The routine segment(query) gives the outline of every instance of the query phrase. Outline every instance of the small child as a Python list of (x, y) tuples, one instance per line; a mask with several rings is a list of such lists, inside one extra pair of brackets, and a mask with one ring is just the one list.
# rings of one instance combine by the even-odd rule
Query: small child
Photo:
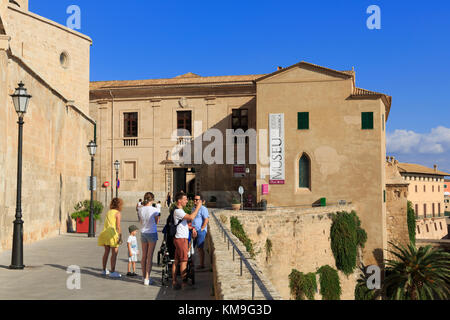
[[(129, 255), (128, 271), (127, 276), (131, 277), (135, 277), (137, 276), (136, 271), (136, 263), (138, 260), (139, 251), (138, 250), (138, 244), (136, 236), (138, 229), (136, 226), (133, 225), (129, 227), (129, 231), (130, 235), (127, 242), (128, 242), (128, 257)], [(133, 268), (133, 273), (131, 273), (131, 265)]]

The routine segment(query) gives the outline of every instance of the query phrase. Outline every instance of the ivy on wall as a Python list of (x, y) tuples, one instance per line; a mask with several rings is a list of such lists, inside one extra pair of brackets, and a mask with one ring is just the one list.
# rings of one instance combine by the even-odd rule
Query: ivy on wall
[(361, 228), (361, 223), (355, 211), (350, 212), (352, 213), (344, 212), (339, 212), (333, 215), (332, 214), (331, 239), (331, 246), (336, 263), (336, 267), (347, 275), (349, 275), (353, 272), (357, 265), (357, 260), (356, 262), (358, 246), (364, 247), (367, 240), (367, 234), (364, 229)]
[(311, 273), (305, 274), (295, 269), (294, 268), (289, 276), (290, 284), (291, 295), (297, 300), (305, 300), (305, 298), (310, 300), (314, 300), (314, 295), (317, 290), (316, 273)]
[(325, 265), (318, 269), (317, 273), (320, 275), (320, 292), (323, 300), (340, 300), (341, 295), (342, 293), (339, 276), (337, 271), (328, 265)]
[(245, 232), (242, 225), (239, 220), (235, 217), (231, 217), (230, 220), (231, 232), (243, 243), (246, 248), (247, 251), (253, 259), (255, 255), (252, 242), (248, 237)]
[(414, 245), (415, 245), (416, 237), (416, 223), (415, 212), (413, 208), (413, 204), (411, 201), (407, 201), (407, 220), (408, 230), (410, 242)]

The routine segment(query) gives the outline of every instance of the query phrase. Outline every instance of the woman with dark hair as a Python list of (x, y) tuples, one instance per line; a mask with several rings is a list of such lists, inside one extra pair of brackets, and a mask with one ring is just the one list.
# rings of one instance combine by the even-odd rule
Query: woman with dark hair
[(157, 226), (159, 221), (160, 212), (157, 208), (153, 207), (154, 197), (153, 193), (149, 193), (151, 192), (145, 194), (143, 203), (143, 207), (139, 211), (140, 220), (142, 224), (141, 234), (142, 250), (142, 259), (141, 263), (143, 275), (144, 283), (145, 287), (153, 283), (150, 278), (154, 251), (158, 240)]
[[(116, 272), (115, 270), (118, 252), (118, 249), (122, 241), (121, 226), (121, 213), (123, 205), (123, 200), (118, 198), (114, 198), (111, 202), (110, 209), (106, 215), (104, 226), (103, 230), (98, 239), (98, 245), (104, 247), (105, 251), (102, 262), (103, 264), (103, 270), (102, 275), (108, 275), (112, 278), (120, 278), (121, 274)], [(108, 259), (110, 251), (112, 253), (111, 258), (111, 274), (106, 268)]]

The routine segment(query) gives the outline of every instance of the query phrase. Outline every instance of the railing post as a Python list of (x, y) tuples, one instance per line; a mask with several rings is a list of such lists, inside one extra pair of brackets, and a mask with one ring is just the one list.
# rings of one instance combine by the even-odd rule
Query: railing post
[(253, 274), (252, 276), (252, 300), (254, 300), (255, 294), (254, 279)]
[(230, 248), (230, 240), (228, 238), (228, 252)]
[(241, 256), (240, 259), (240, 276), (243, 276), (243, 261)]
[(233, 263), (235, 260), (235, 249), (233, 245)]

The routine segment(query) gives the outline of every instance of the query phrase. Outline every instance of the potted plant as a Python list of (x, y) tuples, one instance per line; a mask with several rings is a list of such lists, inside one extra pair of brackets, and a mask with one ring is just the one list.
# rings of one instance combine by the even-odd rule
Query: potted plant
[(216, 208), (217, 206), (217, 198), (214, 196), (213, 195), (210, 199), (210, 201), (208, 203), (208, 207), (211, 208)]
[[(90, 200), (86, 200), (78, 203), (74, 207), (75, 211), (71, 215), (72, 219), (76, 220), (76, 233), (89, 233), (89, 226), (90, 204)], [(101, 220), (101, 214), (103, 210), (103, 206), (101, 202), (97, 201), (93, 201), (94, 225), (94, 233), (96, 229), (96, 221)]]
[(240, 210), (241, 208), (241, 203), (237, 198), (233, 198), (232, 203), (232, 209), (236, 211)]

